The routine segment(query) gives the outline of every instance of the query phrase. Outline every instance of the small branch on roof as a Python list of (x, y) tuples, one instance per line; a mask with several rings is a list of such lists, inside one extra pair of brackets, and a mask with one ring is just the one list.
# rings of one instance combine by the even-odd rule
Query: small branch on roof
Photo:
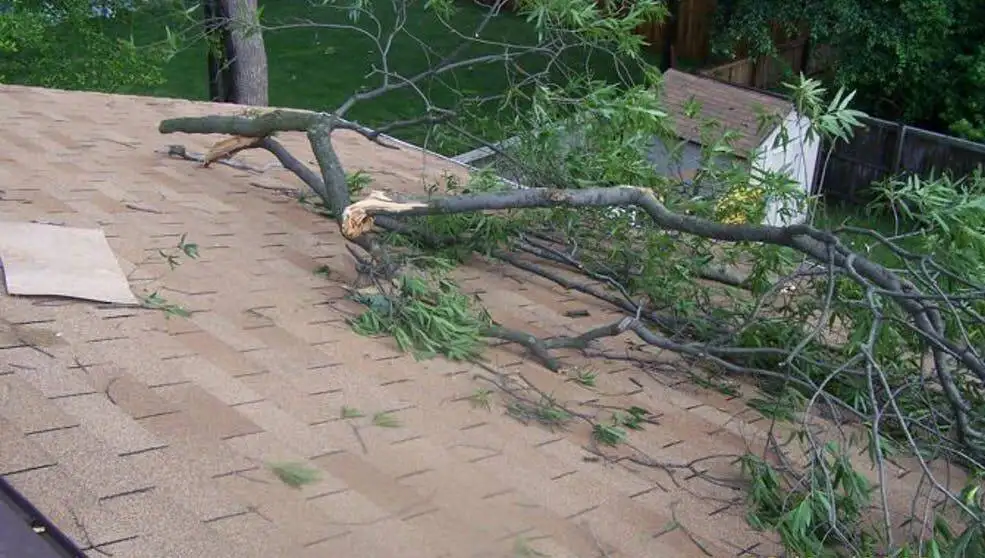
[(487, 337), (495, 338), (519, 344), (529, 350), (538, 361), (551, 371), (557, 372), (561, 370), (561, 365), (557, 358), (550, 356), (550, 350), (566, 348), (584, 350), (588, 348), (593, 341), (603, 338), (618, 336), (626, 330), (631, 319), (627, 318), (619, 322), (593, 329), (575, 337), (567, 336), (560, 336), (540, 339), (530, 334), (510, 329), (497, 325), (487, 328), (482, 334)]
[[(521, 235), (521, 242), (517, 245), (518, 250), (555, 263), (596, 280), (612, 285), (617, 290), (624, 291), (612, 276), (592, 270), (576, 258), (572, 247), (563, 242), (549, 239), (536, 238), (544, 235), (534, 232), (528, 235)], [(700, 278), (734, 287), (748, 289), (748, 279), (740, 276), (722, 266), (716, 267), (705, 266), (696, 272)], [(621, 292), (630, 303), (634, 302), (626, 293)], [(632, 275), (639, 275), (640, 271), (632, 271)], [(548, 244), (550, 243), (560, 245), (563, 249)]]
[(519, 269), (546, 279), (564, 288), (583, 293), (608, 303), (631, 315), (643, 318), (655, 324), (661, 329), (668, 332), (679, 332), (687, 328), (688, 324), (676, 318), (646, 309), (642, 303), (637, 303), (609, 292), (599, 287), (577, 281), (532, 262), (526, 261), (511, 253), (498, 250), (491, 252), (492, 256)]
[(155, 208), (134, 203), (126, 203), (124, 206), (129, 209), (137, 211), (155, 214), (162, 214), (163, 212)]
[[(168, 146), (166, 151), (157, 151), (160, 153), (166, 154), (167, 156), (185, 160), (204, 164), (207, 159), (207, 155), (187, 150), (184, 145), (176, 144)], [(261, 174), (272, 168), (279, 166), (275, 163), (259, 168), (238, 161), (225, 159), (220, 159), (216, 162), (236, 169)]]
[(265, 149), (275, 156), (283, 167), (292, 172), (313, 191), (323, 199), (327, 199), (327, 192), (324, 183), (317, 173), (295, 157), (281, 144), (273, 138), (268, 137), (263, 139), (255, 146)]
[[(557, 372), (562, 369), (560, 361), (549, 352), (558, 349), (575, 349), (583, 351), (589, 349), (594, 341), (606, 338), (616, 337), (629, 331), (646, 344), (652, 347), (691, 357), (734, 374), (777, 379), (787, 379), (816, 393), (818, 387), (805, 380), (790, 377), (781, 372), (743, 366), (730, 361), (728, 357), (756, 354), (764, 351), (757, 349), (749, 349), (718, 347), (697, 343), (680, 343), (655, 333), (637, 318), (627, 317), (618, 321), (592, 329), (576, 336), (559, 336), (542, 339), (527, 333), (494, 325), (482, 332), (485, 337), (500, 339), (518, 344), (526, 348), (536, 360), (551, 371)], [(859, 412), (843, 401), (828, 396), (829, 402), (843, 408), (852, 415), (862, 418)]]
[(208, 167), (211, 163), (221, 159), (227, 159), (238, 152), (255, 146), (259, 143), (259, 138), (244, 136), (234, 136), (215, 143), (204, 156), (203, 167)]

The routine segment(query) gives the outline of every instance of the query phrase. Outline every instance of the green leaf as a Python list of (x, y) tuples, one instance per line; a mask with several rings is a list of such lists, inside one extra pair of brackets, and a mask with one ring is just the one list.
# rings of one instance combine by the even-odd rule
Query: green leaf
[(299, 462), (282, 462), (268, 464), (269, 469), (285, 484), (293, 488), (299, 488), (305, 485), (315, 483), (320, 479), (320, 474), (317, 470)]
[(619, 427), (614, 425), (595, 424), (593, 428), (593, 436), (596, 441), (602, 444), (610, 446), (615, 446), (626, 441), (627, 435), (626, 431)]
[(398, 418), (391, 413), (386, 412), (375, 413), (372, 419), (373, 424), (376, 426), (386, 428), (398, 428), (401, 424)]
[(194, 243), (189, 243), (185, 241), (185, 235), (183, 234), (181, 238), (178, 246), (183, 252), (186, 256), (192, 259), (197, 259), (199, 255), (199, 248), (198, 244)]
[(340, 411), (340, 415), (342, 419), (347, 419), (360, 418), (366, 415), (357, 409), (345, 406), (343, 406)]

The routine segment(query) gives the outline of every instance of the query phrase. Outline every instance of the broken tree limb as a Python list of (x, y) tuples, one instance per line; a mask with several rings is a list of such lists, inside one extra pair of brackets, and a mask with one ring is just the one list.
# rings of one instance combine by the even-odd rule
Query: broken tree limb
[[(630, 186), (566, 190), (535, 188), (502, 192), (432, 198), (425, 201), (403, 201), (376, 190), (366, 198), (347, 207), (342, 216), (344, 234), (349, 238), (354, 238), (371, 230), (373, 215), (404, 216), (438, 215), (494, 210), (561, 207), (611, 207), (636, 206), (644, 210), (659, 228), (727, 242), (756, 242), (793, 248), (823, 264), (832, 263), (848, 271), (866, 284), (879, 288), (881, 294), (893, 297), (910, 309), (917, 310), (913, 305), (920, 298), (902, 292), (915, 290), (913, 286), (888, 269), (844, 247), (836, 235), (806, 225), (776, 226), (739, 224), (724, 224), (693, 216), (678, 214), (666, 208), (649, 189)], [(975, 363), (976, 369), (980, 366), (985, 379), (985, 363)]]
[(225, 134), (249, 138), (266, 138), (278, 132), (309, 132), (320, 127), (323, 133), (341, 129), (356, 132), (372, 142), (389, 149), (400, 150), (399, 146), (384, 141), (388, 131), (427, 122), (439, 122), (437, 118), (416, 119), (394, 122), (380, 129), (372, 129), (355, 122), (343, 120), (334, 114), (297, 110), (277, 109), (254, 115), (212, 115), (201, 117), (186, 117), (164, 120), (159, 124), (159, 133)]
[(325, 186), (323, 200), (337, 218), (340, 225), (343, 212), (351, 202), (346, 176), (340, 160), (331, 140), (332, 127), (335, 122), (334, 117), (330, 119), (320, 119), (306, 132), (321, 173), (322, 182)]
[(427, 209), (429, 205), (421, 202), (401, 201), (392, 200), (389, 194), (379, 191), (373, 191), (365, 198), (345, 208), (342, 215), (342, 229), (343, 235), (350, 239), (354, 239), (372, 230), (374, 224), (373, 215), (377, 214), (388, 215), (401, 215), (416, 209)]
[[(336, 129), (351, 130), (382, 146), (393, 149), (397, 147), (384, 142), (381, 133), (352, 122), (347, 122), (330, 113), (279, 109), (255, 115), (215, 115), (200, 117), (189, 117), (164, 120), (159, 125), (160, 133), (227, 134), (235, 137), (218, 142), (206, 157), (206, 166), (216, 159), (243, 149), (262, 147), (275, 155), (284, 167), (294, 172), (318, 194), (335, 215), (341, 216), (341, 211), (351, 203), (344, 170), (332, 143), (331, 134)], [(273, 133), (286, 131), (305, 132), (317, 161), (321, 175), (320, 180), (313, 180), (317, 175), (301, 163), (279, 144), (270, 138)], [(413, 122), (409, 121), (403, 124), (409, 125)]]
[[(555, 336), (541, 339), (531, 334), (494, 325), (482, 332), (484, 336), (518, 344), (526, 348), (535, 359), (552, 372), (562, 371), (560, 360), (550, 354), (553, 349), (575, 349), (583, 351), (590, 348), (591, 343), (600, 339), (616, 337), (628, 331), (651, 347), (689, 356), (732, 373), (790, 381), (815, 393), (820, 393), (817, 386), (803, 379), (788, 376), (784, 372), (743, 366), (724, 358), (744, 354), (783, 352), (775, 349), (750, 349), (708, 346), (696, 343), (679, 343), (653, 332), (639, 319), (627, 317), (618, 321), (589, 330), (576, 336)], [(825, 395), (825, 399), (860, 419), (865, 418), (860, 412), (841, 400)]]
[(662, 204), (650, 190), (638, 187), (621, 186), (569, 190), (547, 189), (527, 189), (502, 192), (432, 198), (425, 201), (397, 201), (386, 195), (376, 193), (346, 208), (341, 217), (342, 232), (347, 238), (355, 239), (371, 230), (373, 215), (406, 216), (437, 215), (495, 210), (560, 207), (617, 207), (636, 206), (648, 214), (653, 224), (659, 228), (726, 242), (752, 242), (791, 248), (822, 264), (833, 266), (843, 272), (868, 293), (885, 296), (894, 301), (912, 320), (912, 326), (932, 350), (935, 371), (953, 411), (961, 442), (976, 448), (975, 455), (985, 442), (985, 435), (970, 426), (969, 412), (971, 408), (958, 388), (949, 359), (981, 379), (985, 379), (985, 362), (975, 351), (948, 337), (934, 293), (924, 293), (909, 280), (846, 247), (836, 235), (804, 224), (781, 227), (745, 224), (725, 224), (697, 217), (675, 213)]
[(286, 110), (278, 109), (254, 116), (242, 115), (213, 115), (201, 117), (186, 117), (163, 120), (159, 126), (159, 132), (165, 134), (175, 133), (204, 134), (224, 134), (251, 137), (266, 137), (276, 132), (293, 131), (303, 132), (311, 128), (318, 119), (331, 117), (329, 115), (306, 111)]
[[(177, 144), (167, 146), (167, 150), (159, 150), (156, 152), (172, 157), (204, 164), (206, 160), (206, 155), (187, 150), (183, 145)], [(279, 167), (277, 163), (268, 164), (263, 167), (259, 168), (231, 159), (221, 159), (214, 162), (239, 170), (242, 170), (257, 174), (261, 174), (272, 168)]]
[(220, 159), (228, 158), (240, 151), (256, 146), (260, 139), (254, 137), (238, 136), (234, 136), (215, 143), (209, 150), (204, 157), (203, 166), (207, 167), (212, 163)]
[(528, 333), (515, 331), (495, 325), (486, 329), (483, 334), (488, 337), (500, 339), (516, 343), (526, 348), (546, 367), (552, 371), (557, 372), (562, 368), (558, 359), (550, 355), (550, 350), (563, 348), (583, 350), (588, 348), (591, 342), (599, 339), (617, 336), (627, 330), (631, 323), (632, 318), (626, 318), (618, 322), (590, 330), (577, 336), (560, 336), (540, 339)]
[(283, 167), (292, 172), (313, 191), (323, 197), (324, 184), (316, 173), (306, 165), (295, 157), (275, 139), (267, 137), (260, 140), (256, 146), (266, 150), (275, 156)]

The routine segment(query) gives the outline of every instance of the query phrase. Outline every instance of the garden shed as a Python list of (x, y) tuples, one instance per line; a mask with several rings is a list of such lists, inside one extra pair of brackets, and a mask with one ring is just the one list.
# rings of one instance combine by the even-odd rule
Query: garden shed
[[(702, 122), (710, 120), (719, 123), (722, 129), (732, 130), (739, 135), (732, 144), (738, 157), (759, 169), (776, 172), (784, 172), (799, 184), (806, 194), (811, 194), (819, 150), (819, 143), (816, 138), (809, 142), (805, 136), (811, 122), (795, 111), (792, 102), (778, 95), (737, 86), (710, 78), (698, 76), (672, 69), (663, 74), (662, 97), (678, 137), (682, 140), (679, 151), (657, 140), (651, 154), (651, 159), (660, 171), (687, 181), (691, 180), (699, 166), (702, 146)], [(801, 222), (806, 218), (802, 208), (788, 207), (776, 200), (768, 202), (766, 224), (779, 225)], [(764, 114), (775, 116), (774, 124), (761, 129), (760, 123)], [(689, 117), (686, 107), (695, 102), (701, 107), (698, 114)], [(788, 142), (777, 142), (780, 137), (788, 138)]]

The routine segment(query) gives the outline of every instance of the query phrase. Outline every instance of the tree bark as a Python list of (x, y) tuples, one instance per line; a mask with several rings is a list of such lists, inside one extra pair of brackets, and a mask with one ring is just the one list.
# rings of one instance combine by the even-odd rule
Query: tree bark
[(207, 60), (209, 81), (209, 99), (213, 102), (232, 102), (233, 97), (231, 68), (227, 57), (231, 52), (228, 18), (221, 0), (207, 0), (203, 3), (205, 30), (208, 48)]
[(268, 63), (257, 10), (257, 0), (222, 0), (223, 8), (230, 21), (230, 27), (226, 58), (230, 62), (231, 90), (232, 94), (229, 102), (246, 105), (265, 106), (269, 105), (268, 94)]

